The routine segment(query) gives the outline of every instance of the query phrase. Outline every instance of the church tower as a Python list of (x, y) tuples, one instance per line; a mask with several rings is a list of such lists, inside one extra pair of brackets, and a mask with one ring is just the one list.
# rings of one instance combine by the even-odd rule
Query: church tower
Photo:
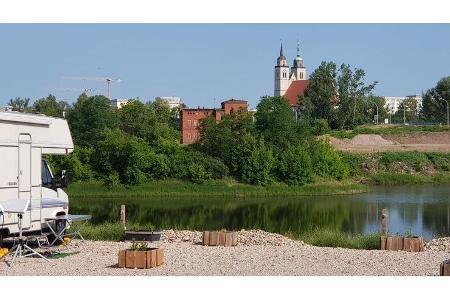
[(289, 86), (290, 81), (289, 80), (289, 66), (288, 66), (286, 58), (283, 53), (283, 45), (281, 44), (279, 57), (277, 59), (277, 64), (275, 67), (275, 81), (274, 96), (283, 96), (286, 92)]
[(294, 80), (306, 80), (307, 78), (306, 69), (304, 65), (304, 61), (302, 57), (300, 55), (300, 49), (299, 42), (297, 42), (297, 55), (293, 62), (293, 66), (291, 69), (291, 79)]

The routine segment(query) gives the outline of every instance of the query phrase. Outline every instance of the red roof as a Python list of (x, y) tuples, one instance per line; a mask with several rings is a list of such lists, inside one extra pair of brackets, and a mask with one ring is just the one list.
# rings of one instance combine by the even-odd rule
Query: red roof
[(284, 96), (288, 101), (291, 106), (297, 106), (298, 104), (298, 96), (303, 96), (305, 90), (309, 84), (309, 80), (296, 80), (291, 83)]

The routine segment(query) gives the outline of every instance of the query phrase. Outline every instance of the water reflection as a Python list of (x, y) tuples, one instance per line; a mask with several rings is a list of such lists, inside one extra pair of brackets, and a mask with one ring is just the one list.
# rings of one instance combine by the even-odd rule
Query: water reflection
[(114, 222), (119, 219), (121, 204), (127, 204), (127, 219), (131, 222), (143, 224), (152, 224), (160, 228), (189, 229), (203, 230), (208, 229), (245, 229), (257, 228), (280, 233), (291, 232), (300, 233), (315, 227), (336, 229), (353, 233), (363, 233), (378, 232), (380, 228), (380, 213), (382, 208), (389, 209), (389, 232), (402, 234), (408, 231), (429, 238), (433, 236), (450, 236), (450, 186), (413, 186), (409, 187), (378, 187), (366, 194), (343, 196), (276, 198), (246, 198), (176, 199), (172, 198), (146, 199), (71, 199), (71, 213), (92, 214), (94, 224), (107, 221)]

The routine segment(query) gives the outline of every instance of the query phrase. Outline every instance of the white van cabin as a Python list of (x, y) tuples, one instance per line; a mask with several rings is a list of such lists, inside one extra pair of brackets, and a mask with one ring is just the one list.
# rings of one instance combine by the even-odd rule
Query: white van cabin
[(66, 155), (72, 152), (74, 147), (69, 127), (66, 120), (42, 115), (11, 112), (0, 112), (0, 238), (17, 234), (19, 231), (17, 214), (7, 213), (8, 202), (21, 200), (30, 201), (28, 209), (23, 216), (22, 223), (23, 233), (40, 231), (47, 227), (45, 218), (68, 214), (68, 196), (61, 188), (68, 177), (61, 176), (60, 182), (54, 179), (52, 172), (44, 158), (48, 154)]

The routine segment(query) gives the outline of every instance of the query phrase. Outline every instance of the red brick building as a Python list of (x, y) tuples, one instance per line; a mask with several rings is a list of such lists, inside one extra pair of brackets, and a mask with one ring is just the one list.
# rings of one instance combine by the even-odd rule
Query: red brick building
[(195, 142), (199, 139), (200, 135), (199, 130), (201, 121), (207, 117), (211, 117), (217, 122), (221, 121), (224, 115), (227, 115), (242, 109), (246, 111), (248, 110), (248, 105), (247, 101), (231, 99), (221, 103), (221, 108), (198, 108), (194, 109), (190, 108), (186, 108), (182, 109), (180, 114), (181, 132), (182, 133), (181, 140), (181, 144), (191, 144)]

